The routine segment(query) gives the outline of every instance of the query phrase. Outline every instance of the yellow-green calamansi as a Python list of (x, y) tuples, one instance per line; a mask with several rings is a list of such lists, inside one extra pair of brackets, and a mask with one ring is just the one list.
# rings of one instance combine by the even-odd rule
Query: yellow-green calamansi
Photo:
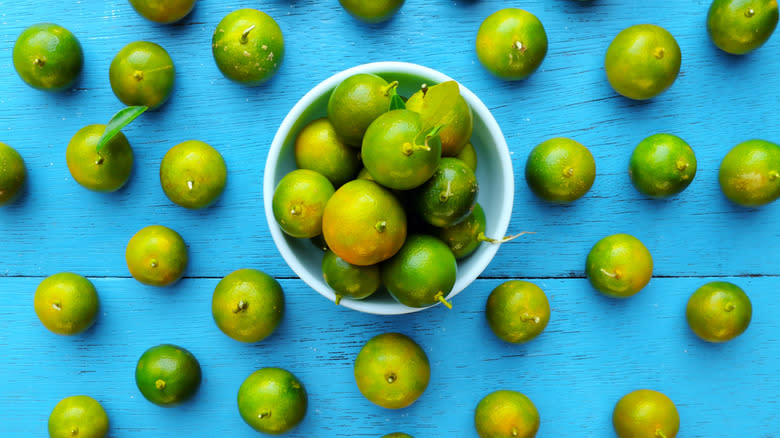
[(140, 15), (149, 20), (154, 22), (166, 24), (175, 22), (180, 20), (189, 14), (195, 6), (196, 0), (129, 0), (130, 4)]
[(144, 105), (154, 110), (167, 101), (173, 91), (176, 71), (172, 58), (164, 48), (156, 43), (145, 41), (136, 41), (128, 44), (119, 51), (112, 61), (109, 68), (109, 77), (112, 90), (119, 100), (127, 106), (137, 106)]
[(126, 248), (126, 262), (131, 275), (141, 283), (154, 286), (168, 286), (179, 280), (183, 275), (188, 263), (188, 256), (186, 244), (180, 235), (175, 231), (167, 227), (159, 225), (152, 225), (144, 228), (137, 232), (130, 240)]
[(15, 70), (23, 81), (34, 88), (47, 91), (62, 91), (68, 89), (75, 83), (83, 68), (84, 60), (83, 51), (79, 41), (72, 33), (63, 27), (52, 23), (39, 23), (28, 27), (18, 36), (13, 49), (13, 62)]
[(753, 139), (741, 143), (732, 148), (722, 160), (719, 171), (719, 181), (722, 192), (730, 201), (745, 207), (758, 207), (775, 201), (780, 195), (780, 145), (762, 139)]
[(281, 368), (268, 367), (257, 370), (244, 380), (238, 391), (237, 401), (239, 413), (245, 422), (254, 429), (265, 434), (279, 435), (288, 432), (299, 424), (305, 417), (308, 406), (308, 397), (307, 392), (303, 384), (293, 373)]
[(82, 332), (89, 328), (96, 320), (99, 308), (99, 301), (96, 289), (91, 281), (80, 275), (67, 272), (63, 272), (48, 277), (41, 282), (35, 291), (34, 300), (34, 306), (35, 312), (42, 324), (51, 332), (61, 335), (74, 335)]
[(114, 192), (125, 185), (131, 174), (134, 161), (133, 151), (127, 139), (120, 131), (98, 152), (96, 148), (98, 142), (106, 129), (106, 125), (95, 124), (83, 127), (71, 138), (66, 150), (66, 160), (68, 168), (74, 180), (82, 186), (90, 190), (100, 192)]
[(247, 8), (233, 11), (223, 18), (217, 26), (212, 38), (212, 53), (217, 66), (224, 76), (231, 80), (246, 86), (259, 86), (275, 75), (282, 63), (285, 52), (285, 46), (282, 30), (273, 18), (261, 11)]
[(479, 60), (486, 69), (497, 77), (508, 80), (518, 80), (525, 79), (537, 70), (546, 56), (548, 48), (548, 41), (546, 32), (540, 20), (530, 12), (516, 8), (504, 8), (487, 17), (480, 26), (476, 38), (476, 52)]
[(104, 438), (109, 432), (109, 420), (106, 412), (100, 403), (93, 398), (85, 395), (77, 395), (64, 398), (59, 401), (50, 414), (48, 421), (48, 432), (50, 438)]
[(711, 3), (707, 16), (707, 29), (711, 40), (720, 49), (730, 54), (741, 55), (752, 51), (760, 47), (770, 38), (778, 23), (778, 0), (715, 0)]
[(24, 161), (20, 154), (14, 149), (4, 143), (0, 142), (0, 207), (12, 203), (19, 195), (26, 181), (27, 173)]
[(196, 140), (189, 140), (176, 145), (168, 151), (161, 162), (159, 174), (161, 185), (165, 194), (172, 202), (189, 209), (200, 209), (208, 207), (215, 203), (224, 191), (227, 181), (227, 166), (222, 156), (215, 148), (204, 142)]

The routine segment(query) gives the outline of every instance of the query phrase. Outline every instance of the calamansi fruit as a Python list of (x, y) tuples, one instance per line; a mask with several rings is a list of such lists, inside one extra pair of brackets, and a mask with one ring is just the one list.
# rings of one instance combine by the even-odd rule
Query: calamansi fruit
[(711, 40), (719, 48), (727, 53), (739, 55), (750, 52), (760, 47), (770, 38), (778, 23), (778, 0), (715, 0), (711, 3), (707, 16), (707, 29)]
[(382, 437), (383, 438), (413, 438), (412, 436), (405, 433), (399, 432), (395, 432), (393, 433), (387, 434)]
[(464, 220), (474, 208), (479, 190), (476, 175), (465, 163), (458, 159), (446, 157), (441, 159), (434, 173), (428, 180), (415, 190), (412, 196), (412, 202), (416, 211), (425, 222), (437, 227), (443, 227), (452, 225)]
[(719, 171), (719, 181), (721, 189), (726, 197), (736, 204), (747, 207), (758, 207), (774, 201), (780, 196), (780, 145), (764, 140), (754, 139), (740, 143), (730, 150), (722, 160)]
[(624, 29), (614, 38), (607, 50), (605, 58), (605, 68), (608, 80), (615, 91), (622, 95), (635, 100), (643, 100), (651, 98), (663, 92), (674, 83), (680, 70), (681, 62), (681, 53), (680, 48), (673, 36), (665, 29), (659, 26), (650, 24), (639, 24)]
[(299, 424), (305, 417), (308, 405), (308, 398), (306, 390), (302, 382), (292, 373), (284, 369), (270, 367), (260, 369), (251, 374), (241, 385), (238, 392), (237, 401), (239, 413), (245, 422), (254, 429), (263, 433), (276, 435), (285, 433)]
[(135, 372), (136, 385), (144, 397), (151, 402), (160, 406), (171, 406), (188, 400), (197, 392), (201, 383), (202, 375), (200, 364), (191, 352), (181, 347), (170, 344), (163, 344), (150, 348), (144, 352), (138, 361)]
[(477, 153), (475, 148), (471, 142), (468, 142), (463, 148), (455, 157), (462, 161), (470, 168), (475, 172), (477, 171), (478, 159)]
[(66, 149), (66, 161), (69, 171), (76, 182), (87, 189), (100, 192), (113, 192), (123, 187), (131, 175), (134, 159), (132, 148), (123, 133), (119, 132), (98, 152), (96, 147), (107, 126), (100, 124), (95, 124), (83, 127), (72, 137)]
[(717, 281), (705, 284), (694, 292), (689, 299), (686, 308), (686, 319), (692, 331), (703, 340), (711, 342), (725, 342), (735, 338), (744, 332), (748, 327), (752, 318), (752, 304), (746, 293), (738, 286), (729, 282)]
[(275, 189), (272, 201), (272, 208), (276, 221), (285, 233), (295, 238), (310, 238), (323, 233), (323, 218), (326, 206), (329, 200), (334, 194), (334, 187), (326, 177), (314, 171), (305, 169), (298, 169), (289, 173), (282, 178)]
[(285, 46), (281, 29), (274, 19), (262, 11), (247, 8), (234, 11), (225, 16), (217, 26), (212, 38), (212, 53), (217, 66), (224, 76), (231, 80), (247, 86), (258, 86), (273, 77), (280, 67), (284, 58)]
[(525, 174), (526, 182), (535, 195), (549, 202), (564, 203), (572, 202), (578, 199), (588, 192), (594, 183), (596, 172), (596, 165), (593, 156), (587, 148), (577, 141), (567, 138), (560, 137), (547, 140), (539, 144), (530, 152), (525, 165)]
[(77, 38), (69, 31), (63, 27), (52, 23), (39, 23), (26, 28), (18, 37), (13, 48), (13, 64), (16, 71), (23, 81), (34, 88), (47, 91), (60, 91), (70, 88), (75, 82), (82, 71), (84, 60), (82, 48)]
[(243, 342), (252, 343), (261, 341), (273, 333), (283, 318), (285, 307), (284, 295), (280, 284), (271, 276), (263, 272), (253, 269), (241, 269), (231, 273), (223, 278), (217, 285), (212, 296), (212, 315), (216, 324), (221, 331), (233, 339)]
[(22, 157), (16, 150), (4, 143), (0, 142), (0, 206), (8, 204), (14, 201), (20, 193), (26, 181), (27, 173), (24, 161)]
[(407, 219), (403, 208), (398, 200), (390, 191), (369, 180), (357, 179), (344, 184), (328, 201), (322, 219), (322, 232), (328, 247), (338, 256), (349, 263), (362, 266), (373, 265), (392, 257), (403, 245), (407, 235)]
[(182, 237), (175, 231), (167, 227), (159, 225), (152, 225), (144, 228), (137, 232), (130, 240), (126, 248), (126, 263), (131, 274), (135, 279), (144, 284), (156, 286), (165, 286), (173, 284), (181, 278), (188, 264), (187, 247)]
[(371, 402), (382, 407), (390, 409), (399, 409), (407, 407), (416, 401), (424, 392), (428, 385), (430, 378), (430, 364), (427, 356), (421, 347), (412, 339), (402, 333), (385, 333), (373, 337), (363, 346), (358, 354), (354, 364), (354, 375), (359, 391)]
[(382, 114), (368, 126), (363, 139), (361, 153), (364, 165), (374, 180), (386, 187), (399, 190), (408, 190), (420, 186), (433, 175), (441, 158), (441, 142), (438, 136), (424, 138), (420, 135), (423, 128), (422, 120), (418, 113), (403, 108)]
[(503, 283), (494, 289), (489, 296), (486, 303), (485, 312), (487, 320), (493, 332), (501, 339), (511, 343), (521, 343), (529, 341), (543, 332), (550, 319), (550, 308), (548, 300), (543, 290), (533, 283), (517, 280), (511, 280)]
[[(459, 95), (455, 104), (444, 115), (438, 122), (444, 127), (438, 132), (441, 143), (441, 150), (442, 156), (449, 157), (456, 157), (464, 148), (468, 144), (473, 131), (473, 114), (471, 108), (463, 97)], [(433, 86), (426, 89), (422, 89), (413, 94), (406, 102), (406, 109), (419, 113), (422, 109), (424, 102), (429, 90), (437, 86)]]
[(476, 250), (481, 243), (490, 239), (485, 238), (486, 220), (484, 210), (479, 203), (476, 203), (471, 213), (466, 216), (466, 218), (453, 225), (434, 228), (432, 234), (442, 240), (451, 250), (457, 259), (461, 259), (469, 255)]
[(149, 20), (160, 23), (172, 23), (180, 20), (190, 13), (195, 6), (196, 0), (129, 0), (130, 4), (140, 15)]
[(517, 80), (524, 79), (537, 70), (546, 56), (548, 48), (548, 39), (544, 28), (540, 20), (530, 12), (516, 8), (504, 8), (487, 17), (480, 26), (476, 38), (476, 52), (479, 60), (484, 67), (497, 77), (508, 80)]
[(332, 91), (327, 104), (327, 116), (333, 127), (343, 142), (354, 147), (361, 147), (363, 135), (370, 124), (378, 117), (389, 110), (392, 91), (398, 86), (397, 82), (388, 83), (385, 79), (377, 75), (366, 73), (361, 73), (349, 77), (344, 80)]
[(162, 159), (159, 173), (161, 186), (165, 194), (172, 202), (189, 209), (198, 209), (205, 208), (215, 203), (224, 191), (227, 180), (227, 166), (222, 156), (215, 148), (204, 142), (196, 140), (189, 140), (178, 144), (169, 150)]
[(639, 192), (647, 196), (655, 198), (665, 198), (680, 193), (688, 187), (696, 175), (697, 163), (693, 149), (680, 137), (670, 134), (661, 133), (649, 136), (640, 142), (632, 153), (629, 164), (629, 175), (632, 183)]
[(316, 171), (330, 180), (333, 185), (337, 187), (354, 178), (361, 168), (361, 164), (358, 151), (342, 142), (338, 137), (330, 121), (326, 118), (319, 118), (306, 125), (298, 134), (295, 141), (294, 152), (295, 161), (298, 168)]
[(356, 0), (339, 0), (342, 7), (353, 16), (363, 21), (370, 23), (377, 23), (385, 21), (392, 17), (404, 4), (404, 0), (374, 0), (370, 1)]
[(653, 390), (645, 389), (640, 389), (627, 394), (619, 400), (614, 409), (612, 419), (613, 425), (618, 438), (675, 438), (679, 430), (680, 424), (680, 418), (674, 403), (664, 394)]
[(606, 237), (598, 241), (592, 248), (588, 255), (586, 263), (586, 271), (587, 277), (593, 287), (606, 295), (616, 298), (624, 298), (629, 297), (637, 293), (648, 284), (652, 277), (653, 261), (650, 252), (639, 239), (628, 234), (614, 234)]
[(109, 426), (109, 420), (106, 412), (100, 403), (93, 398), (85, 395), (68, 396), (59, 401), (50, 414), (48, 421), (48, 432), (50, 438), (103, 438), (108, 434)]
[(110, 84), (114, 93), (121, 102), (129, 106), (142, 105), (155, 109), (167, 101), (173, 90), (175, 79), (175, 67), (172, 59), (166, 50), (156, 43), (145, 41), (136, 41), (128, 44), (119, 51), (110, 64), (109, 73)]
[(35, 312), (43, 325), (52, 332), (61, 335), (72, 335), (80, 333), (89, 328), (95, 322), (99, 308), (99, 301), (96, 289), (90, 281), (81, 275), (67, 272), (63, 272), (48, 277), (41, 282), (35, 291), (34, 300), (34, 306)]
[(329, 286), (334, 290), (336, 297), (335, 303), (339, 305), (341, 298), (346, 297), (359, 300), (364, 299), (376, 292), (381, 284), (380, 270), (378, 265), (360, 266), (351, 264), (342, 259), (332, 251), (327, 251), (323, 256), (322, 265), (322, 271), (324, 279)]
[(499, 390), (491, 393), (481, 399), (476, 408), (474, 418), (476, 430), (480, 438), (534, 438), (540, 426), (540, 416), (533, 402), (526, 396), (520, 392), (509, 390)]
[(397, 254), (381, 265), (382, 282), (393, 297), (400, 303), (410, 307), (425, 307), (441, 302), (449, 307), (446, 297), (451, 291), (455, 283), (457, 270), (457, 265), (455, 257), (446, 244), (437, 238), (428, 235), (416, 234), (408, 237)]

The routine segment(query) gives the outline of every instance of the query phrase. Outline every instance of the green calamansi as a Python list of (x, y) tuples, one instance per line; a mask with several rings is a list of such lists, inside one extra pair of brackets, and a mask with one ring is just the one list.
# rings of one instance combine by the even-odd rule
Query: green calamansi
[(165, 194), (172, 202), (189, 209), (200, 209), (208, 207), (216, 202), (224, 191), (227, 181), (227, 166), (222, 156), (215, 148), (204, 142), (196, 140), (189, 140), (176, 145), (168, 151), (161, 162), (159, 174), (162, 188)]
[(18, 36), (13, 48), (13, 64), (16, 71), (22, 80), (33, 88), (48, 91), (62, 91), (68, 89), (75, 83), (83, 68), (84, 60), (83, 52), (80, 42), (72, 33), (63, 27), (52, 23), (40, 23), (28, 27)]
[(632, 183), (639, 192), (647, 196), (660, 199), (672, 196), (685, 190), (695, 177), (697, 169), (697, 161), (692, 148), (681, 138), (671, 134), (654, 134), (641, 141), (634, 150), (631, 156), (629, 166), (629, 175)]
[(480, 26), (476, 38), (476, 52), (479, 60), (484, 67), (497, 77), (508, 80), (518, 80), (525, 79), (537, 70), (546, 56), (548, 48), (548, 41), (546, 32), (540, 20), (530, 12), (515, 8), (505, 8), (494, 13), (486, 18)]
[(13, 202), (19, 195), (26, 181), (27, 173), (24, 161), (20, 154), (14, 149), (4, 143), (0, 142), (0, 206), (6, 205)]
[(730, 54), (741, 55), (752, 51), (760, 47), (770, 38), (778, 23), (778, 0), (713, 0), (708, 11), (706, 23), (709, 36), (713, 43), (722, 50)]
[(109, 77), (112, 90), (119, 100), (127, 106), (146, 106), (151, 109), (156, 109), (167, 101), (173, 91), (176, 71), (172, 58), (165, 49), (156, 43), (145, 41), (136, 41), (128, 44), (119, 51), (110, 64)]
[(745, 207), (758, 207), (775, 201), (780, 195), (780, 145), (768, 141), (757, 139), (753, 139), (741, 143), (732, 148), (722, 160), (719, 171), (719, 181), (722, 192), (730, 201)]
[(219, 22), (212, 38), (212, 53), (218, 68), (224, 76), (233, 81), (250, 87), (261, 85), (273, 77), (281, 66), (285, 52), (284, 38), (281, 29), (274, 19), (264, 12), (253, 9), (240, 9), (230, 13)]
[(166, 24), (175, 22), (180, 20), (189, 14), (195, 6), (196, 0), (129, 0), (130, 4), (140, 15), (149, 20), (154, 22)]

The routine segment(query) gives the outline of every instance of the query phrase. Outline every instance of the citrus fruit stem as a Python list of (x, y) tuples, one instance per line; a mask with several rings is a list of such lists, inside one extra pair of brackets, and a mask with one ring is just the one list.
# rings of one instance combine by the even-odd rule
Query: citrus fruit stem
[(566, 167), (563, 171), (563, 175), (565, 178), (569, 178), (573, 176), (574, 174), (574, 168), (569, 166), (570, 167)]
[(251, 31), (255, 28), (254, 24), (244, 30), (240, 38), (240, 44), (246, 44), (248, 41), (248, 36)]
[(616, 268), (614, 273), (611, 273), (602, 268), (599, 270), (604, 274), (612, 278), (619, 280), (622, 278), (622, 271)]
[(70, 431), (71, 436), (77, 436), (79, 433), (79, 429), (77, 426), (73, 426)]
[(416, 151), (424, 150), (425, 151), (431, 151), (431, 147), (427, 145), (428, 139), (426, 136), (425, 144), (421, 145), (413, 144), (409, 142), (404, 143), (402, 147), (402, 153), (407, 156), (411, 155)]
[(520, 41), (515, 41), (512, 46), (514, 49), (522, 53), (526, 52), (528, 48)]
[(386, 221), (382, 220), (383, 221), (380, 221), (375, 224), (375, 228), (379, 233), (383, 233), (386, 229), (387, 225)]
[(42, 67), (45, 65), (45, 60), (44, 60), (40, 58), (35, 58), (33, 62), (35, 66)]
[(248, 307), (248, 303), (242, 299), (238, 302), (233, 310), (233, 313), (238, 313), (243, 311), (247, 309)]
[(301, 206), (296, 204), (297, 205), (292, 206), (290, 213), (291, 215), (296, 216), (301, 214), (302, 210)]
[(96, 165), (102, 165), (104, 162), (104, 157), (102, 156), (98, 153), (98, 158), (95, 162)]
[(157, 379), (155, 382), (155, 387), (159, 390), (163, 390), (165, 389), (167, 385), (165, 381), (161, 379)]
[(755, 13), (755, 12), (753, 8), (750, 8), (745, 11), (745, 16), (749, 18), (753, 17)]
[(133, 73), (133, 77), (139, 82), (144, 79), (144, 72), (139, 70), (137, 70)]
[(520, 318), (522, 322), (532, 322), (536, 324), (540, 323), (540, 318), (537, 316), (532, 316), (528, 314), (522, 314)]
[(724, 309), (726, 312), (730, 312), (736, 309), (736, 307), (733, 303), (729, 302), (725, 305)]
[(658, 429), (655, 434), (656, 438), (667, 438), (667, 436), (659, 429)]
[(435, 296), (434, 294), (434, 299), (440, 302), (444, 305), (449, 309), (452, 309), (452, 304), (445, 299), (443, 292), (439, 291)]
[(395, 382), (397, 379), (397, 378), (396, 374), (391, 372), (385, 376), (386, 378), (387, 383), (391, 384)]
[(689, 166), (690, 165), (686, 162), (682, 161), (677, 161), (676, 163), (676, 167), (678, 171), (685, 171)]
[(453, 194), (454, 194), (451, 188), (451, 183), (449, 180), (447, 186), (446, 190), (441, 192), (439, 196), (439, 201), (442, 203), (446, 203)]
[(659, 47), (654, 50), (654, 55), (657, 59), (661, 59), (664, 57), (665, 53), (664, 49), (660, 47)]
[(421, 86), (421, 91), (423, 95), (423, 98), (427, 93), (429, 88), (427, 83), (423, 83)]
[(515, 239), (516, 238), (526, 234), (535, 234), (535, 232), (524, 231), (513, 235), (506, 236), (500, 239), (495, 239), (485, 236), (484, 232), (480, 232), (478, 236), (476, 240), (486, 242), (493, 244), (500, 243), (504, 243)]
[(154, 268), (158, 267), (159, 262), (155, 259), (153, 259), (150, 261), (150, 265), (153, 269)]
[(399, 82), (397, 81), (393, 81), (387, 85), (382, 88), (382, 93), (383, 91), (384, 96), (389, 96), (391, 91), (395, 89), (399, 84)]
[(193, 190), (194, 185), (194, 181), (190, 180), (187, 181), (187, 186), (190, 191)]
[(58, 311), (62, 309), (62, 306), (61, 301), (57, 300), (52, 303), (52, 308), (53, 308)]
[(271, 412), (261, 412), (258, 416), (258, 418), (263, 419), (271, 417)]
[(336, 294), (335, 297), (335, 304), (338, 305), (339, 305), (343, 297), (344, 296), (340, 294)]
[(770, 171), (769, 174), (769, 180), (771, 181), (775, 181), (780, 175), (777, 171)]
[(516, 427), (513, 427), (511, 432), (512, 436), (519, 436), (519, 433)]

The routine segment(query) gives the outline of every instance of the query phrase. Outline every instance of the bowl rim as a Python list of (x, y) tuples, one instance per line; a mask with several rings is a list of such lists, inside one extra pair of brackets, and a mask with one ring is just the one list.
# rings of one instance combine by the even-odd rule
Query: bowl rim
[[(288, 246), (283, 233), (273, 216), (272, 201), (275, 188), (274, 181), (280, 154), (291, 129), (310, 106), (325, 93), (329, 92), (345, 79), (353, 75), (361, 73), (386, 74), (412, 74), (429, 79), (438, 83), (455, 79), (438, 71), (418, 64), (394, 61), (384, 61), (358, 65), (336, 73), (317, 84), (298, 100), (282, 121), (273, 139), (267, 155), (263, 178), (263, 202), (268, 227), (275, 245), (287, 264), (304, 283), (329, 300), (335, 302), (335, 293), (329, 287), (321, 288), (315, 286), (317, 280), (307, 270)], [(502, 236), (506, 234), (512, 214), (514, 195), (514, 177), (511, 157), (506, 140), (497, 122), (487, 107), (477, 96), (457, 80), (461, 94), (474, 112), (482, 120), (495, 143), (503, 175), (504, 193), (497, 221), (496, 235)], [(344, 298), (339, 304), (344, 307), (366, 313), (381, 315), (397, 315), (418, 312), (440, 304), (438, 303), (428, 307), (414, 308), (395, 303), (395, 305), (379, 304), (364, 300), (355, 300)], [(500, 246), (500, 242), (488, 246), (479, 259), (465, 275), (461, 275), (460, 271), (455, 285), (447, 298), (452, 298), (477, 279), (493, 259)]]

